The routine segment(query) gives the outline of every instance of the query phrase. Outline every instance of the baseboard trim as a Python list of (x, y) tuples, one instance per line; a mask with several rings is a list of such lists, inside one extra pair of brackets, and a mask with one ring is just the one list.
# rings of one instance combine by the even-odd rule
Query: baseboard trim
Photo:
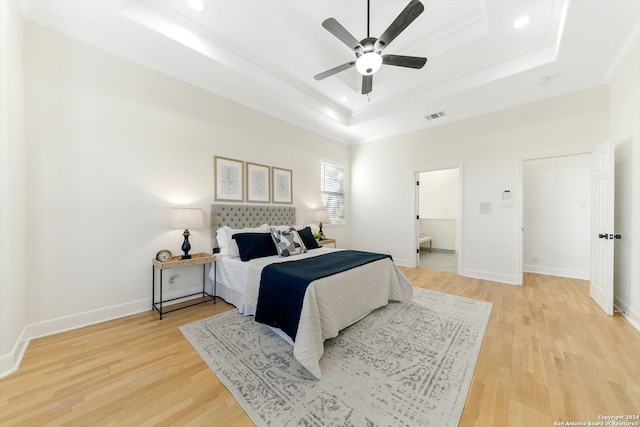
[(590, 280), (590, 272), (578, 270), (557, 268), (551, 267), (547, 267), (536, 265), (523, 265), (523, 271), (525, 272), (548, 275), (571, 278), (586, 280)]
[(149, 298), (122, 304), (103, 308), (85, 312), (37, 323), (27, 325), (26, 328), (28, 339), (33, 339), (51, 335), (95, 324), (146, 311), (151, 310), (151, 299)]
[(394, 258), (394, 261), (396, 265), (410, 268), (414, 268), (418, 265), (417, 264), (415, 259), (412, 261), (404, 259), (399, 259), (395, 260)]
[(17, 371), (23, 358), (30, 340), (25, 337), (26, 328), (25, 327), (16, 342), (11, 352), (0, 357), (0, 379)]
[[(0, 379), (18, 370), (26, 350), (31, 340), (112, 320), (151, 310), (151, 297), (144, 299), (76, 314), (36, 323), (26, 325), (11, 352), (0, 357)], [(196, 287), (166, 293), (162, 296), (166, 299), (175, 298), (181, 295), (198, 293), (202, 291), (202, 287)], [(200, 297), (196, 295), (172, 301), (172, 304)]]
[(26, 325), (21, 335), (12, 352), (0, 358), (0, 379), (17, 371), (23, 358), (25, 352), (31, 340), (83, 327), (150, 310), (151, 304), (151, 298), (144, 299), (132, 302), (62, 317), (42, 322), (30, 324)]
[(626, 318), (629, 322), (636, 330), (640, 331), (640, 313), (624, 301), (615, 296), (614, 297), (614, 306), (622, 316)]
[(459, 274), (463, 276), (477, 279), (493, 281), (503, 283), (514, 285), (522, 285), (521, 281), (519, 280), (517, 276), (479, 270), (469, 269), (462, 269)]

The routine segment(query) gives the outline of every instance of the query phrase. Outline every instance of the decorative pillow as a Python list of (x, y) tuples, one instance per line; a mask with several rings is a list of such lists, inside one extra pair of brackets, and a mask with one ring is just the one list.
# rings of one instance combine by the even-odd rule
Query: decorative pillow
[(275, 229), (281, 231), (288, 231), (292, 228), (294, 228), (298, 230), (305, 227), (305, 225), (302, 225), (290, 224), (288, 225), (281, 225), (273, 226), (275, 225), (270, 225), (270, 229)]
[(226, 233), (227, 240), (228, 244), (227, 253), (224, 255), (222, 246), (220, 254), (235, 258), (239, 257), (239, 250), (237, 244), (235, 240), (233, 240), (233, 236), (238, 233), (267, 233), (271, 230), (267, 224), (264, 224), (259, 227), (255, 228), (233, 229), (227, 226), (222, 227), (223, 232)]
[(299, 234), (305, 247), (309, 250), (310, 249), (318, 248), (319, 246), (316, 240), (313, 235), (312, 229), (308, 226), (306, 227), (298, 230), (298, 234)]
[(237, 244), (239, 251), (239, 256), (242, 261), (248, 261), (257, 258), (277, 255), (277, 251), (271, 236), (271, 233), (237, 233), (233, 235), (233, 237)]
[(271, 235), (278, 253), (282, 258), (307, 252), (306, 248), (300, 236), (295, 228), (291, 227), (286, 231), (279, 230), (273, 226), (271, 229)]

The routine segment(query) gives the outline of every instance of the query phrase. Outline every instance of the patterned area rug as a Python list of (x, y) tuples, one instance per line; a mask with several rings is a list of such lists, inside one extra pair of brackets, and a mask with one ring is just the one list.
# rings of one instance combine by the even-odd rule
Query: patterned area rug
[(409, 303), (391, 303), (342, 331), (338, 337), (325, 342), (325, 353), (321, 361), (322, 379), (316, 380), (294, 359), (292, 347), (269, 329), (235, 310), (230, 311), (181, 327), (182, 332), (214, 373), (225, 385), (254, 422), (263, 426), (457, 426), (462, 412), (492, 307), (489, 303), (414, 287), (414, 299)]

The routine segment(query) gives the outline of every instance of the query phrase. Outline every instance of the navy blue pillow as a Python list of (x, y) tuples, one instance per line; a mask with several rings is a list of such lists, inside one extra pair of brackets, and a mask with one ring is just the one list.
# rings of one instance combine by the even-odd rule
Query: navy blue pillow
[(314, 237), (310, 227), (306, 227), (298, 231), (298, 233), (304, 244), (307, 249), (311, 249), (318, 248), (319, 246), (315, 238)]
[(237, 233), (231, 238), (235, 239), (239, 249), (240, 259), (243, 261), (248, 261), (257, 258), (277, 255), (277, 251), (272, 239), (270, 233)]

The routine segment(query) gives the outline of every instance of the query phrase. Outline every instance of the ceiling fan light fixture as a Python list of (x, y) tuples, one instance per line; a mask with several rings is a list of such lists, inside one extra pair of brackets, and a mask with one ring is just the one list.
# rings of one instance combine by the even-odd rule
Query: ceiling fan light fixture
[(375, 73), (379, 70), (381, 66), (383, 61), (381, 55), (375, 52), (369, 52), (362, 55), (357, 59), (355, 64), (357, 71), (361, 74), (366, 76), (371, 75)]

